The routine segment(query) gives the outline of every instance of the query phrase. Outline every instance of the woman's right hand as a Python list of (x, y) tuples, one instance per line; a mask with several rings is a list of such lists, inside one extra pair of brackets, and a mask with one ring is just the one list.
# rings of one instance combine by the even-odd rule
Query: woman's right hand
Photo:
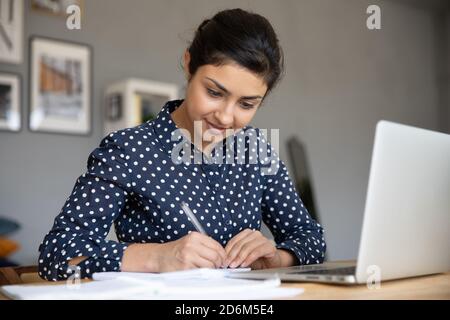
[(130, 245), (125, 251), (122, 260), (121, 271), (136, 272), (165, 272), (189, 269), (198, 268), (219, 268), (223, 266), (226, 256), (225, 250), (217, 241), (206, 235), (196, 232), (192, 232), (177, 240), (161, 244), (153, 243), (135, 243)]
[(224, 248), (219, 243), (209, 236), (196, 232), (191, 232), (180, 239), (162, 244), (158, 248), (158, 266), (159, 272), (164, 272), (189, 269), (198, 268), (219, 268), (223, 266), (226, 258), (226, 253)]

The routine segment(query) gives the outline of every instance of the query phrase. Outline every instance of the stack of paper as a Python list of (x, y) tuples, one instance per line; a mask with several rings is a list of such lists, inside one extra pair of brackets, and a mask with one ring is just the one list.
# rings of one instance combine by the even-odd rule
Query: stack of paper
[(139, 273), (113, 272), (97, 273), (92, 276), (95, 281), (80, 284), (46, 285), (25, 285), (5, 286), (0, 289), (8, 296), (15, 299), (122, 299), (138, 299), (193, 300), (200, 299), (204, 300), (251, 299), (260, 299), (283, 298), (291, 297), (302, 293), (304, 289), (296, 288), (280, 288), (280, 278), (275, 278), (263, 280), (252, 280), (227, 278), (226, 274), (232, 271), (217, 269), (195, 269), (191, 270), (157, 274), (153, 273)]
[(183, 279), (202, 279), (223, 278), (232, 273), (245, 272), (250, 271), (250, 268), (221, 269), (200, 268), (187, 270), (159, 273), (149, 273), (127, 272), (102, 272), (93, 274), (93, 280), (110, 280), (118, 278), (131, 278), (143, 280), (160, 280)]
[(158, 295), (159, 289), (163, 287), (162, 283), (155, 282), (150, 286), (143, 286), (132, 279), (116, 279), (105, 281), (96, 281), (78, 284), (44, 285), (12, 285), (0, 287), (0, 290), (7, 296), (13, 299), (36, 300), (85, 300), (124, 299), (145, 293), (148, 295)]

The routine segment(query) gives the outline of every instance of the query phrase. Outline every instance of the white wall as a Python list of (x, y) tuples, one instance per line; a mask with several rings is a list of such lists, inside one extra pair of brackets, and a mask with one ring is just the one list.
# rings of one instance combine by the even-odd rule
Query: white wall
[[(363, 213), (375, 124), (381, 118), (437, 130), (438, 114), (435, 57), (432, 14), (426, 11), (394, 2), (360, 1), (292, 1), (276, 21), (281, 30), (287, 56), (288, 72), (283, 84), (274, 96), (271, 104), (257, 115), (256, 124), (282, 128), (282, 138), (295, 135), (304, 141), (308, 150), (317, 194), (319, 210), (325, 227), (330, 259), (356, 258)], [(369, 3), (379, 3), (382, 11), (382, 30), (370, 31), (365, 28), (365, 9)], [(286, 158), (285, 149), (281, 154)], [(288, 17), (281, 16), (287, 13)]]
[[(287, 76), (255, 117), (254, 125), (264, 128), (281, 128), (281, 158), (288, 160), (284, 141), (291, 135), (297, 135), (308, 149), (318, 205), (325, 230), (331, 259), (355, 258), (357, 252), (369, 167), (374, 127), (377, 121), (382, 118), (433, 129), (437, 129), (438, 115), (435, 61), (435, 45), (433, 35), (433, 16), (430, 12), (394, 1), (328, 0), (255, 0), (249, 1), (151, 0), (97, 0), (85, 2), (85, 13), (81, 31), (67, 31), (64, 26), (64, 20), (30, 12), (27, 4), (25, 20), (26, 50), (28, 46), (28, 35), (37, 34), (91, 44), (94, 48), (93, 87), (94, 126), (92, 135), (86, 137), (33, 133), (25, 129), (18, 133), (0, 132), (0, 214), (15, 218), (23, 224), (22, 230), (13, 237), (22, 244), (22, 250), (12, 257), (22, 264), (35, 263), (38, 245), (69, 194), (78, 175), (83, 172), (88, 154), (99, 142), (102, 136), (102, 91), (108, 83), (130, 76), (173, 82), (183, 86), (183, 75), (179, 67), (182, 52), (197, 25), (219, 9), (237, 6), (251, 9), (266, 16), (273, 24), (279, 34), (286, 56)], [(365, 28), (366, 8), (369, 4), (379, 4), (382, 9), (382, 30), (370, 31)], [(28, 108), (28, 60), (19, 66), (0, 64), (1, 70), (17, 72), (23, 76), (23, 112)]]

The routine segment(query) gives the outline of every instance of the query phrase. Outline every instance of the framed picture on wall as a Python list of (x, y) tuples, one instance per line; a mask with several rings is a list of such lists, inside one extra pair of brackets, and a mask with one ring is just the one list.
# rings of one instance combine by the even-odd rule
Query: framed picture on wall
[(32, 37), (30, 41), (30, 102), (29, 129), (35, 131), (54, 132), (72, 134), (89, 134), (91, 130), (91, 55), (92, 49), (87, 45), (39, 37)]
[(157, 81), (148, 79), (132, 78), (127, 78), (122, 80), (108, 85), (105, 91), (105, 108), (104, 135), (113, 131), (129, 127), (133, 127), (154, 119), (167, 101), (177, 99), (179, 90), (177, 84)]
[(59, 16), (66, 16), (66, 10), (68, 6), (73, 5), (79, 5), (81, 12), (83, 9), (83, 0), (31, 0), (31, 9), (34, 11), (52, 15)]
[(23, 0), (0, 0), (0, 62), (20, 64), (22, 62), (23, 40)]
[(0, 73), (0, 130), (15, 131), (19, 131), (21, 128), (21, 115), (20, 92), (21, 92), (20, 85), (21, 83), (20, 78), (18, 75), (6, 73)]

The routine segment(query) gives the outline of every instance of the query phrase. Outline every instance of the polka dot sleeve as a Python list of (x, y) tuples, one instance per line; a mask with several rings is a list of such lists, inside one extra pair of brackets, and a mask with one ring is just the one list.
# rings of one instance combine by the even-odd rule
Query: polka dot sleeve
[(39, 249), (40, 253), (39, 262), (39, 274), (42, 278), (53, 281), (67, 279), (74, 270), (68, 270), (68, 261), (75, 257), (89, 257), (78, 265), (81, 278), (90, 277), (94, 272), (105, 271), (119, 271), (123, 253), (127, 246), (126, 244), (105, 240), (111, 226), (123, 207), (128, 201), (128, 170), (126, 166), (126, 154), (115, 138), (114, 133), (101, 141), (101, 145), (90, 154), (87, 165), (87, 171), (78, 178), (70, 196), (66, 201), (60, 213), (55, 219), (52, 229), (45, 237)]
[[(268, 143), (268, 153), (271, 164), (270, 169), (263, 172), (264, 179), (263, 196), (261, 205), (262, 213), (262, 217), (265, 223), (269, 228), (274, 236), (277, 248), (288, 250), (295, 254), (299, 264), (309, 264), (322, 263), (324, 259), (326, 248), (322, 226), (312, 219), (297, 193), (290, 178), (288, 171), (285, 165)], [(262, 135), (262, 143), (267, 143)]]

